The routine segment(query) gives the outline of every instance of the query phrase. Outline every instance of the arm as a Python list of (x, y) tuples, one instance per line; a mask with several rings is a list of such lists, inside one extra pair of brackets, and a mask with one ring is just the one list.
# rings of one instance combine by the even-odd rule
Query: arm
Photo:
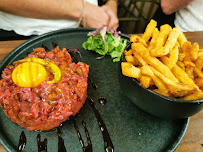
[[(103, 25), (107, 25), (109, 20), (109, 18), (105, 11), (100, 7), (98, 6), (93, 5), (87, 2), (85, 8), (83, 5), (83, 1), (81, 0), (0, 0), (0, 11), (2, 11), (20, 16), (29, 17), (29, 18), (48, 19), (66, 19), (75, 20), (79, 21), (82, 16), (84, 17), (81, 24), (87, 27), (99, 28)], [(84, 7), (84, 12), (83, 10)]]
[(75, 20), (79, 19), (82, 14), (83, 5), (82, 4), (82, 0), (0, 0), (0, 11), (2, 11), (20, 16), (28, 17), (32, 18), (47, 19), (75, 19)]
[(101, 7), (105, 10), (105, 11), (109, 17), (109, 21), (108, 28), (110, 28), (117, 29), (119, 25), (119, 22), (117, 14), (117, 9), (118, 5), (117, 4), (117, 0), (108, 0), (104, 6)]
[(187, 7), (190, 3), (194, 1), (195, 0), (161, 0), (161, 7), (163, 12), (167, 15), (169, 15), (175, 12), (180, 9)]
[(102, 26), (105, 25), (110, 29), (110, 28), (117, 29), (118, 27), (117, 7), (117, 0), (108, 0), (105, 5), (104, 5), (100, 7), (96, 6), (89, 8), (91, 7), (87, 4), (85, 7), (83, 18), (81, 24), (85, 27), (90, 27), (97, 28)]

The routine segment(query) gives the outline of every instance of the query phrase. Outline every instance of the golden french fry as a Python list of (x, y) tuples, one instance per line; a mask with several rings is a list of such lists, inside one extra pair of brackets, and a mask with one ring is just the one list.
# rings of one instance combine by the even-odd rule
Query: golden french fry
[(178, 47), (176, 44), (175, 46), (169, 54), (169, 57), (165, 56), (162, 56), (161, 59), (164, 64), (170, 69), (176, 64), (178, 60), (178, 56), (179, 52)]
[(202, 70), (203, 68), (203, 56), (199, 56), (195, 62), (196, 67), (200, 70)]
[(183, 53), (179, 53), (178, 58), (179, 61), (183, 61), (185, 56), (185, 54)]
[(134, 51), (133, 54), (134, 56), (142, 66), (147, 65), (148, 65), (139, 54), (138, 52)]
[(194, 92), (194, 93), (183, 98), (181, 99), (184, 100), (193, 100), (202, 99), (203, 97), (203, 92), (201, 91), (198, 91)]
[(200, 89), (203, 90), (203, 79), (201, 78), (197, 78), (196, 77), (195, 82)]
[(164, 25), (163, 25), (160, 27), (160, 31), (158, 36), (155, 48), (158, 48), (156, 49), (164, 47), (165, 44), (169, 34), (170, 34), (170, 33), (172, 29), (170, 25), (166, 24)]
[[(150, 68), (157, 77), (158, 77), (166, 84), (173, 87), (174, 89), (175, 87), (175, 91), (188, 91), (192, 92), (196, 90), (197, 90), (193, 85), (185, 84), (177, 82), (171, 81), (171, 80), (167, 78), (162, 74), (158, 71), (152, 67), (150, 65)], [(172, 92), (170, 89), (171, 93), (175, 93), (176, 92)]]
[(178, 41), (177, 40), (175, 45), (177, 45), (180, 50), (180, 45)]
[(199, 56), (203, 56), (203, 52), (198, 52), (198, 56), (201, 57)]
[(170, 52), (175, 45), (177, 41), (178, 36), (179, 38), (180, 33), (180, 29), (176, 27), (175, 29), (174, 27), (168, 38), (168, 40), (167, 40), (163, 50), (164, 51), (163, 54), (166, 55)]
[(174, 98), (178, 97), (178, 98), (182, 97), (187, 96), (195, 92), (195, 90), (182, 90), (175, 88), (177, 87), (172, 86), (168, 86), (171, 97), (176, 97)]
[(194, 68), (195, 66), (195, 64), (193, 62), (189, 61), (184, 61), (185, 66), (188, 67)]
[(193, 85), (195, 88), (198, 88), (196, 84), (194, 82), (183, 69), (181, 69), (178, 65), (174, 65), (174, 66), (171, 70), (172, 72), (180, 81), (181, 82), (185, 84)]
[(189, 61), (184, 61), (185, 69), (186, 72), (191, 79), (194, 80), (195, 76), (194, 78), (194, 74), (195, 64), (193, 62)]
[(150, 51), (155, 48), (157, 40), (159, 33), (159, 32), (158, 28), (155, 28), (152, 35), (152, 38), (149, 45), (148, 50)]
[(195, 42), (192, 46), (190, 54), (191, 54), (191, 60), (194, 61), (198, 58), (199, 46), (199, 44)]
[(184, 61), (191, 61), (191, 57), (190, 53), (192, 48), (191, 42), (188, 41), (184, 43), (182, 49), (184, 55), (185, 53)]
[(170, 33), (172, 31), (172, 27), (170, 25), (166, 24), (165, 24), (160, 27), (160, 31), (168, 30)]
[(203, 78), (203, 74), (201, 70), (196, 67), (194, 69), (195, 74), (196, 72), (197, 77), (202, 78)]
[(189, 77), (190, 78), (193, 80), (194, 80), (194, 68), (192, 67), (186, 67), (186, 69), (185, 70)]
[(177, 39), (180, 33), (180, 29), (176, 27), (175, 29), (174, 27), (168, 38), (164, 47), (160, 48), (156, 48), (152, 50), (150, 51), (152, 52), (150, 52), (152, 56), (159, 57), (166, 55), (172, 50), (175, 45), (177, 41)]
[(169, 96), (167, 87), (166, 86), (164, 82), (159, 78), (155, 75), (154, 74), (150, 67), (147, 65), (148, 66), (144, 66), (141, 68), (142, 74), (148, 76), (152, 78), (155, 85), (157, 86), (161, 93), (159, 93), (167, 96)]
[(183, 33), (184, 32), (180, 32), (178, 39), (178, 41), (180, 45), (181, 49), (182, 48), (184, 43), (187, 42), (187, 39)]
[(125, 56), (126, 61), (129, 63), (133, 64), (135, 66), (141, 65), (137, 59), (133, 56), (132, 55), (129, 55)]
[(203, 56), (203, 49), (199, 49), (198, 56), (198, 57)]
[(178, 60), (177, 64), (184, 72), (185, 70), (185, 66), (183, 62), (179, 61)]
[(126, 76), (136, 78), (140, 78), (141, 76), (141, 72), (140, 68), (138, 68), (134, 66), (130, 63), (126, 62), (122, 62), (121, 65), (122, 70), (122, 74)]
[(160, 94), (167, 96), (169, 96), (169, 91), (165, 83), (159, 78), (155, 75), (152, 77), (153, 81), (158, 88), (160, 92)]
[(151, 57), (147, 49), (142, 45), (138, 43), (133, 43), (131, 46), (133, 50), (137, 51), (140, 55), (145, 61), (147, 63), (155, 68), (160, 72), (166, 77), (171, 80), (175, 82), (178, 82), (178, 80), (172, 73), (169, 68), (156, 58), (155, 57)]
[(145, 31), (142, 37), (142, 39), (144, 39), (146, 43), (147, 43), (151, 36), (153, 32), (157, 25), (157, 22), (152, 19), (151, 21), (150, 19), (150, 22), (147, 26)]
[(142, 75), (140, 79), (140, 84), (144, 86), (145, 88), (149, 88), (149, 87), (152, 83), (152, 78), (151, 77)]
[(157, 93), (161, 94), (161, 91), (158, 89), (154, 89), (153, 91)]
[(131, 49), (128, 51), (125, 50), (124, 54), (126, 55), (124, 56), (132, 55), (133, 53), (133, 51)]
[(142, 44), (146, 47), (148, 47), (148, 46), (145, 40), (141, 38), (141, 37), (136, 35), (132, 35), (130, 38), (130, 41), (133, 42), (137, 43), (137, 42)]
[(149, 76), (149, 77), (153, 77), (154, 75), (154, 74), (148, 65), (145, 65), (141, 67), (141, 71), (142, 75)]

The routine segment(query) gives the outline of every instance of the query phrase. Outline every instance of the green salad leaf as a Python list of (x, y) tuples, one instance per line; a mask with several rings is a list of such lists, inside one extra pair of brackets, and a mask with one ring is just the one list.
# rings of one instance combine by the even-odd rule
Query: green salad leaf
[(103, 56), (97, 58), (97, 59), (101, 59), (102, 58), (106, 55), (110, 55), (113, 59), (113, 62), (119, 62), (122, 54), (122, 49), (123, 51), (127, 43), (127, 40), (122, 40), (120, 36), (119, 37), (120, 32), (116, 32), (115, 30), (111, 29), (107, 29), (106, 26), (102, 26), (102, 27), (95, 31), (91, 32), (88, 33), (88, 37), (87, 41), (83, 43), (83, 48), (87, 50), (91, 50)]

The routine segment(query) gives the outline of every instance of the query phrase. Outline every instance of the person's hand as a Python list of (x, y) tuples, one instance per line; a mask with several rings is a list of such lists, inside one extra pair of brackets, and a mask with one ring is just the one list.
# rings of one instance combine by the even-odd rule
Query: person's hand
[(104, 9), (106, 13), (107, 13), (109, 17), (109, 21), (107, 27), (110, 29), (115, 29), (115, 30), (117, 29), (119, 25), (119, 21), (117, 15), (117, 2), (113, 0), (111, 1), (112, 0), (108, 1), (107, 2), (103, 7), (102, 5), (102, 9)]
[(81, 23), (84, 27), (97, 28), (102, 27), (100, 26), (106, 25), (108, 26), (110, 18), (108, 14), (106, 13), (105, 9), (102, 8), (98, 6), (93, 5), (89, 3), (86, 3), (86, 5), (84, 9), (84, 12), (83, 17)]

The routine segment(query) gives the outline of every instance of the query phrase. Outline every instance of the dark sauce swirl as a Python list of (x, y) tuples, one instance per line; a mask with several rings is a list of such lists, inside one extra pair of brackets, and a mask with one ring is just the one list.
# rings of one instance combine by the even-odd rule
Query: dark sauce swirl
[(66, 152), (66, 149), (64, 144), (64, 140), (61, 136), (61, 131), (59, 127), (57, 128), (58, 142), (58, 152)]
[(41, 137), (39, 133), (37, 136), (37, 138), (38, 152), (47, 152), (47, 138), (43, 139), (45, 140), (41, 142)]
[(18, 152), (20, 152), (25, 148), (26, 144), (26, 136), (24, 132), (25, 131), (22, 131), (20, 137), (18, 147)]
[(104, 105), (108, 102), (107, 101), (105, 97), (100, 96), (100, 94), (98, 90), (98, 86), (89, 78), (88, 79), (89, 84), (90, 83), (93, 88), (97, 93), (100, 97), (98, 97), (98, 102), (103, 105)]
[(86, 122), (84, 121), (82, 121), (82, 124), (84, 128), (87, 140), (88, 145), (86, 146), (84, 145), (84, 141), (83, 140), (80, 132), (77, 125), (75, 120), (72, 122), (74, 122), (74, 126), (76, 130), (79, 141), (82, 147), (83, 152), (92, 152), (92, 145), (89, 133), (87, 128), (86, 127)]
[(99, 97), (98, 100), (100, 104), (105, 105), (107, 102), (108, 101), (104, 98), (106, 97)]
[(56, 47), (58, 46), (57, 42), (52, 42), (53, 47), (57, 48)]
[(50, 51), (47, 45), (46, 44), (42, 44), (42, 46), (45, 50), (46, 51)]
[(114, 147), (109, 134), (105, 124), (102, 118), (101, 117), (101, 116), (99, 112), (96, 107), (95, 108), (94, 101), (92, 99), (88, 97), (87, 99), (90, 104), (93, 111), (98, 122), (98, 124), (102, 133), (104, 142), (104, 150), (107, 152), (112, 152), (114, 151)]

